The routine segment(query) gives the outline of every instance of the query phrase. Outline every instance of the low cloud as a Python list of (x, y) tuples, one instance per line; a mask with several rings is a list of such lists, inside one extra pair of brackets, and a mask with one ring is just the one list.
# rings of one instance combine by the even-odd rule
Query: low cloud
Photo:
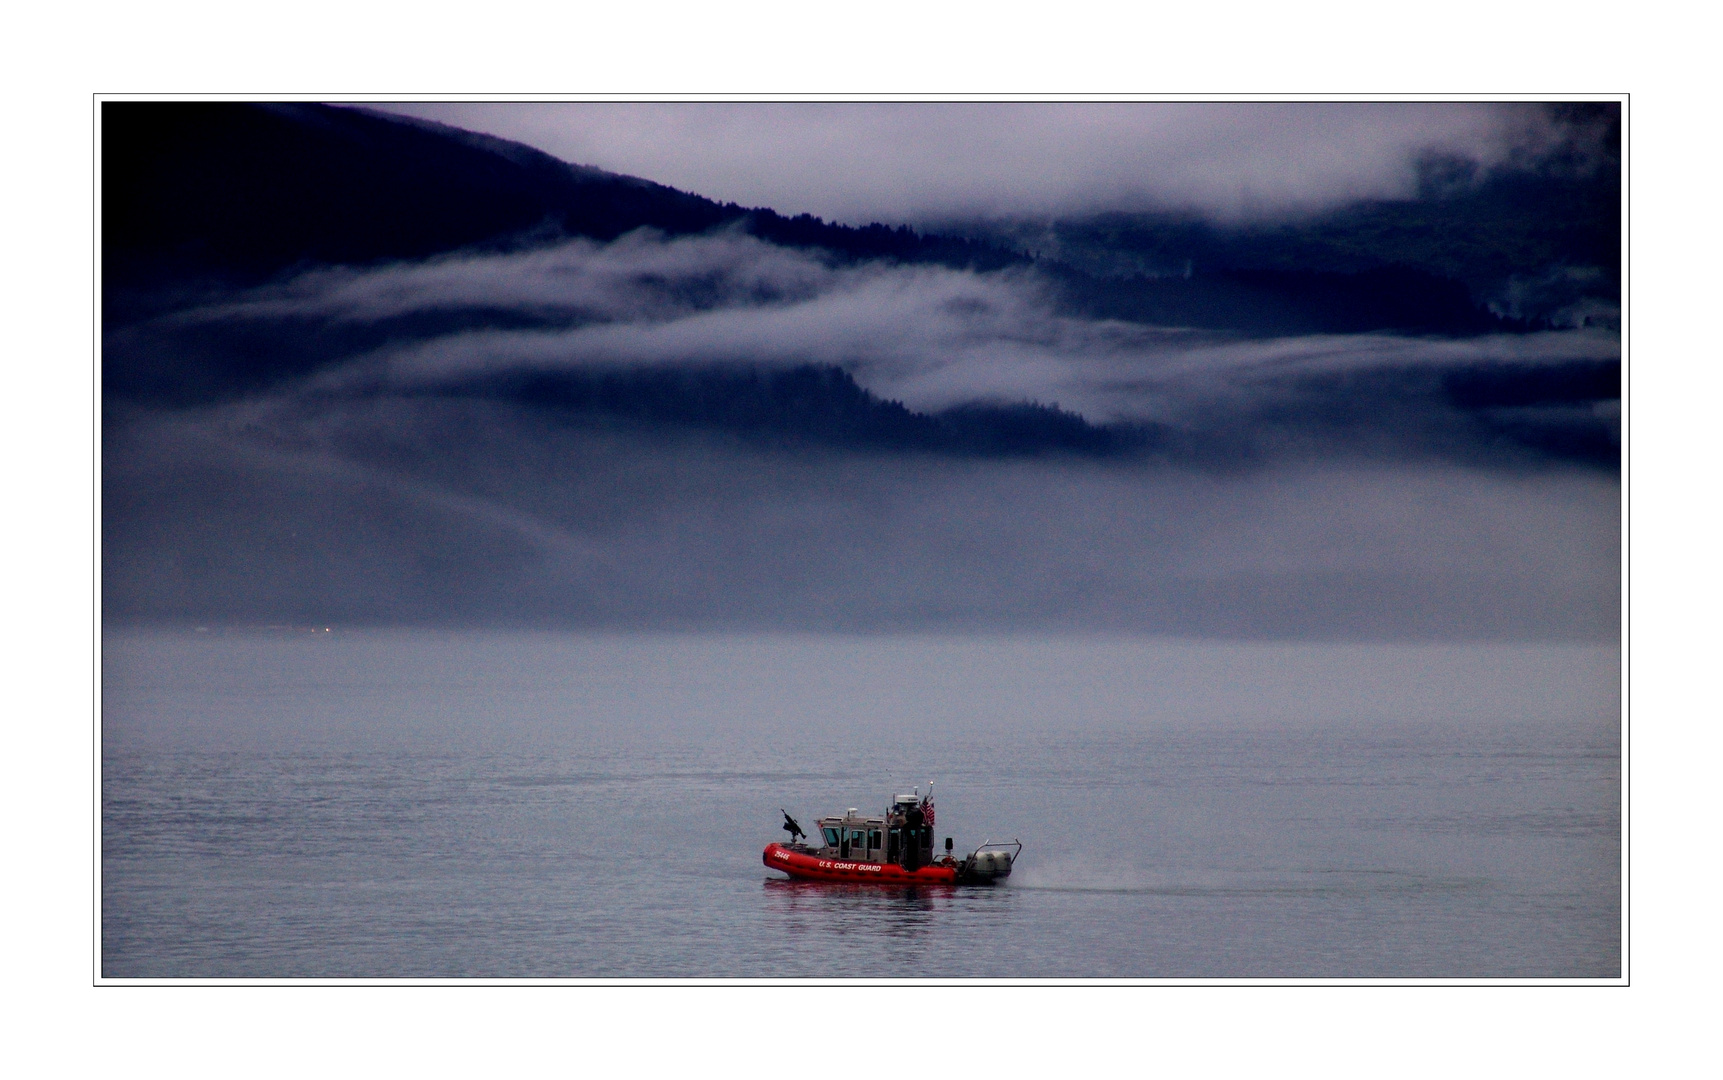
[(1196, 330), (1080, 318), (1060, 313), (1047, 284), (1031, 269), (980, 273), (935, 266), (836, 263), (820, 254), (781, 248), (735, 232), (669, 240), (644, 231), (605, 245), (579, 239), (527, 252), (462, 256), (368, 270), (328, 269), (176, 318), (199, 331), (214, 324), (298, 319), (357, 325), (468, 311), (482, 325), (446, 333), (409, 332), (320, 377), (324, 389), (364, 383), (408, 390), (519, 370), (558, 371), (614, 366), (823, 364), (843, 367), (867, 390), (924, 412), (975, 402), (1050, 401), (1095, 423), (1174, 421), (1192, 406), (1206, 410), (1301, 379), (1378, 370), (1437, 370), (1497, 364), (1529, 365), (1615, 360), (1619, 341), (1610, 331), (1568, 331), (1451, 339), (1365, 334), (1256, 339)]
[(668, 241), (649, 229), (603, 244), (583, 239), (505, 254), (464, 254), (362, 270), (329, 266), (307, 272), (285, 283), (221, 303), (196, 308), (178, 318), (194, 325), (235, 318), (320, 317), (349, 322), (366, 322), (452, 309), (511, 311), (545, 318), (637, 322), (670, 320), (704, 308), (796, 301), (829, 289), (834, 274), (826, 263), (804, 252), (767, 243), (733, 232)]
[(1596, 134), (1530, 103), (971, 103), (410, 103), (381, 108), (521, 141), (568, 161), (652, 179), (716, 199), (859, 224), (875, 221), (926, 224), (980, 217), (1048, 217), (1126, 209), (1189, 210), (1227, 221), (1320, 211), (1354, 199), (1408, 197), (1417, 191), (1419, 161), (1435, 154), (1463, 159), (1485, 168), (1530, 159)]
[(1142, 464), (772, 452), (706, 433), (570, 426), (506, 403), (444, 398), (306, 401), (286, 396), (175, 414), (137, 417), (105, 438), (104, 604), (118, 623), (468, 624), (701, 629), (1079, 631), (1245, 638), (1385, 640), (1612, 640), (1619, 617), (1619, 489), (1612, 476), (1576, 471), (1520, 475), (1450, 466), (1346, 463), (1273, 466), (1241, 474), (1203, 475)]

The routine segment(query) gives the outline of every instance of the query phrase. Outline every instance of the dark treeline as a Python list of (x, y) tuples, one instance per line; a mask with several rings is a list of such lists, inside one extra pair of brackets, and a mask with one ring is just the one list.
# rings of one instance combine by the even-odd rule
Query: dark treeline
[(1619, 399), (1619, 362), (1578, 360), (1566, 362), (1474, 365), (1452, 370), (1383, 368), (1342, 373), (1287, 375), (1259, 406), (1226, 405), (1214, 413), (1193, 402), (1182, 424), (1095, 424), (1051, 404), (971, 403), (931, 414), (871, 394), (840, 368), (828, 365), (623, 367), (509, 373), (447, 383), (414, 394), (510, 401), (575, 422), (602, 420), (725, 433), (755, 444), (1010, 458), (1043, 455), (1150, 459), (1223, 470), (1251, 467), (1274, 455), (1351, 453), (1432, 455), (1458, 460), (1557, 460), (1612, 470), (1619, 465), (1619, 436), (1612, 420), (1597, 410)]
[(748, 232), (764, 240), (788, 246), (819, 247), (854, 259), (888, 258), (906, 262), (926, 262), (984, 271), (1029, 263), (1027, 256), (993, 245), (961, 237), (921, 234), (904, 225), (894, 228), (877, 223), (858, 228), (827, 223), (814, 215), (802, 214), (788, 219), (769, 209), (742, 210), (734, 204), (727, 204), (725, 209), (736, 211)]
[[(1211, 433), (1255, 428), (1255, 436), (1232, 440), (1249, 452), (1284, 435), (1310, 449), (1324, 446), (1391, 455), (1408, 450), (1467, 463), (1563, 461), (1611, 471), (1621, 467), (1619, 419), (1620, 360), (1573, 359), (1564, 361), (1489, 361), (1454, 367), (1383, 367), (1287, 375), (1277, 380), (1265, 406), (1240, 412), (1229, 424), (1213, 419), (1202, 426)], [(1214, 458), (1212, 434), (1201, 451)]]
[(1406, 266), (1390, 265), (1355, 272), (1267, 269), (1223, 270), (1189, 277), (1136, 275), (1098, 279), (1072, 271), (1051, 269), (1067, 307), (1093, 317), (1267, 335), (1385, 331), (1453, 336), (1546, 329), (1547, 322), (1502, 316), (1475, 302), (1463, 284)]
[(1452, 401), (1459, 407), (1472, 409), (1584, 404), (1603, 401), (1619, 400), (1621, 379), (1619, 360), (1575, 360), (1538, 365), (1475, 365), (1447, 373), (1443, 378), (1443, 386)]
[(313, 316), (161, 322), (119, 327), (106, 333), (103, 350), (103, 391), (115, 398), (178, 407), (242, 397), (290, 384), (388, 345), (418, 342), (471, 330), (512, 330), (565, 328), (580, 325), (580, 320), (566, 316), (551, 318), (511, 309), (476, 306), (470, 308), (438, 309), (367, 321), (346, 321)]
[(855, 450), (920, 451), (959, 456), (1029, 456), (1053, 453), (1104, 456), (1145, 448), (1153, 440), (1148, 429), (1132, 426), (1096, 426), (1055, 406), (1036, 403), (971, 404), (931, 414), (912, 411), (899, 402), (881, 399), (858, 385), (848, 373), (834, 366), (808, 364), (791, 367), (690, 366), (515, 372), (441, 387), (431, 392), (444, 397), (482, 397), (513, 401), (565, 416), (611, 417), (653, 425), (672, 425), (727, 432), (757, 443), (816, 445)]

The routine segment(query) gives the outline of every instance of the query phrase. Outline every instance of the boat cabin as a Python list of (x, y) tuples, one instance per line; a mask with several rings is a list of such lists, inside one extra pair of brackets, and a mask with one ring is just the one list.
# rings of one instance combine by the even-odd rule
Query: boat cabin
[(820, 857), (862, 862), (899, 864), (909, 868), (927, 865), (934, 861), (933, 829), (919, 795), (898, 795), (886, 816), (864, 816), (851, 807), (845, 815), (817, 819), (821, 845), (816, 852)]
[(817, 819), (822, 844), (817, 851), (821, 857), (866, 862), (885, 862), (887, 821), (884, 817), (860, 816), (855, 808), (850, 808), (844, 816)]

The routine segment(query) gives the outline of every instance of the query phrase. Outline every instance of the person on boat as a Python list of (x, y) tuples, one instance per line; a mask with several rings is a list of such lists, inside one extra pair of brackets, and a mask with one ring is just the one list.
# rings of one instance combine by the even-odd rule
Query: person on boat
[(906, 871), (915, 871), (921, 864), (921, 836), (926, 817), (919, 805), (908, 808), (904, 815), (902, 865)]

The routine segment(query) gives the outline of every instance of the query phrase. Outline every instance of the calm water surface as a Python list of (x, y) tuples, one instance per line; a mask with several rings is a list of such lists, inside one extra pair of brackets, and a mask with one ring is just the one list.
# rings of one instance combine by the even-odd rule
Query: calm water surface
[[(102, 975), (129, 977), (1618, 977), (1621, 965), (1620, 738), (1615, 648), (1496, 646), (1266, 646), (1081, 638), (630, 636), (336, 632), (110, 633), (104, 640), (102, 760)], [(932, 778), (941, 833), (966, 849), (985, 839), (1023, 839), (1023, 859), (1005, 887), (905, 891), (789, 882), (759, 862), (785, 807), (804, 821), (852, 806), (872, 810)]]

